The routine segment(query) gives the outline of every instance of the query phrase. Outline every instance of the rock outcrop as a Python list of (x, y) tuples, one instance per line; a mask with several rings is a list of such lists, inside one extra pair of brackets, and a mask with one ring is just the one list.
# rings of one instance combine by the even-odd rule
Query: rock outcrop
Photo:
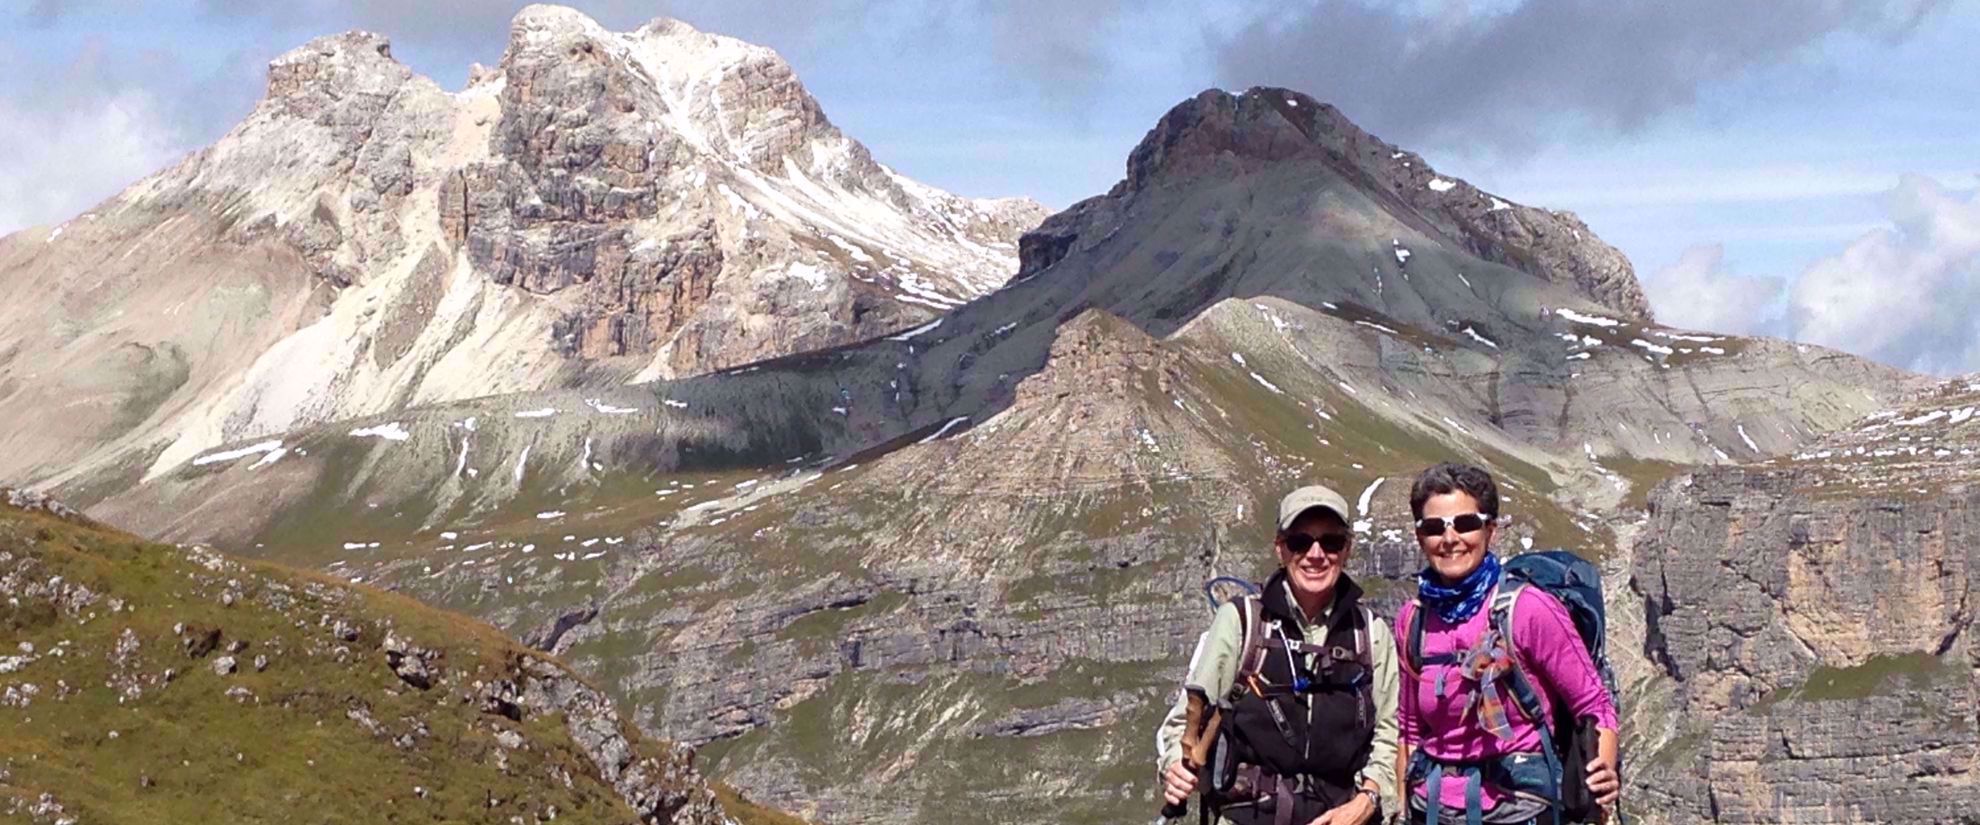
[(1648, 653), (1675, 684), (1672, 706), (1643, 722), (1646, 743), (1659, 746), (1633, 772), (1638, 790), (1664, 822), (1959, 822), (1980, 808), (1980, 731), (1980, 649), (1973, 645), (1974, 606), (1980, 603), (1980, 560), (1972, 538), (1980, 533), (1980, 500), (1973, 485), (1980, 476), (1980, 430), (1969, 422), (1980, 405), (1980, 388), (1961, 379), (1780, 461), (1758, 466), (1703, 470), (1663, 487), (1651, 499), (1652, 518), (1637, 549), (1632, 582), (1648, 618)]

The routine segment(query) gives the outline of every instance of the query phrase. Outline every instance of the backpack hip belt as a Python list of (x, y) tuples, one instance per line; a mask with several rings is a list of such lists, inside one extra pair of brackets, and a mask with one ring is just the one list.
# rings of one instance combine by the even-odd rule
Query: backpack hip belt
[(1280, 775), (1263, 766), (1248, 764), (1238, 764), (1234, 780), (1229, 790), (1218, 793), (1212, 802), (1220, 817), (1228, 821), (1263, 822), (1268, 815), (1273, 825), (1302, 825), (1329, 806), (1328, 788), (1348, 788), (1353, 783), (1331, 783), (1319, 776), (1308, 774)]

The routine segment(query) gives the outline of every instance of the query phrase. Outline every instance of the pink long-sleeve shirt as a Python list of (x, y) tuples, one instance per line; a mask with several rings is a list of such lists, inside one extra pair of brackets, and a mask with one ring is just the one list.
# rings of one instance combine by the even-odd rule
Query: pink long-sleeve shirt
[[(1408, 660), (1409, 627), (1416, 604), (1407, 604), (1398, 613), (1395, 628), (1402, 668), (1399, 708), (1401, 740), (1434, 758), (1451, 761), (1477, 761), (1513, 753), (1540, 753), (1542, 728), (1519, 711), (1508, 686), (1498, 688), (1508, 711), (1512, 737), (1503, 741), (1482, 728), (1474, 713), (1466, 717), (1463, 710), (1477, 684), (1463, 678), (1453, 665), (1426, 665), (1421, 673), (1412, 673)], [(1520, 663), (1551, 717), (1554, 701), (1567, 701), (1576, 718), (1593, 717), (1600, 728), (1617, 729), (1615, 707), (1565, 607), (1554, 596), (1530, 586), (1520, 594), (1513, 609), (1512, 630)], [(1469, 651), (1480, 641), (1490, 625), (1490, 601), (1467, 621), (1452, 626), (1431, 610), (1425, 616), (1422, 653), (1425, 658)], [(1441, 793), (1442, 804), (1463, 805), (1466, 781), (1462, 776), (1445, 776)], [(1486, 785), (1482, 795), (1483, 808), (1491, 809), (1510, 797), (1506, 792)], [(1436, 679), (1446, 669), (1444, 697), (1436, 696)], [(1417, 796), (1428, 796), (1425, 786), (1415, 787)]]

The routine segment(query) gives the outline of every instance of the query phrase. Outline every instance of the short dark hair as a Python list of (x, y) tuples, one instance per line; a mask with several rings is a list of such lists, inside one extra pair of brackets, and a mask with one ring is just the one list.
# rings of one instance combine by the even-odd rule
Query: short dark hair
[(1499, 495), (1496, 484), (1489, 472), (1477, 466), (1446, 462), (1429, 467), (1420, 473), (1411, 488), (1410, 503), (1413, 518), (1422, 519), (1425, 502), (1432, 496), (1460, 492), (1470, 495), (1478, 504), (1482, 515), (1493, 517), (1499, 515)]

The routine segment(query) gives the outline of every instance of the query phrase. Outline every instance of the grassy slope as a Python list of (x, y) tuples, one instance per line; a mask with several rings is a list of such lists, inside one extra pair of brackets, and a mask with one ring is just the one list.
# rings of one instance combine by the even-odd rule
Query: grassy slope
[[(500, 678), (525, 651), (486, 625), (419, 605), (404, 597), (336, 583), (305, 573), (146, 543), (110, 530), (7, 508), (0, 510), (0, 570), (13, 596), (0, 610), (12, 658), (0, 662), (0, 778), (0, 811), (49, 793), (68, 815), (90, 822), (287, 822), (302, 812), (310, 822), (528, 822), (555, 817), (590, 822), (632, 822), (636, 817), (570, 739), (560, 716), (540, 715), (518, 722), (481, 711), (471, 695), (479, 680)], [(417, 691), (394, 675), (377, 646), (388, 630), (440, 652), (436, 685)], [(184, 649), (178, 626), (220, 630), (220, 648), (195, 658)], [(245, 643), (234, 675), (219, 675), (212, 666), (234, 641)], [(333, 629), (340, 620), (357, 631), (357, 641), (342, 640)], [(368, 732), (353, 714), (375, 720), (382, 732)], [(48, 583), (59, 579), (57, 596), (45, 598)], [(661, 743), (645, 742), (640, 749), (659, 753)]]

